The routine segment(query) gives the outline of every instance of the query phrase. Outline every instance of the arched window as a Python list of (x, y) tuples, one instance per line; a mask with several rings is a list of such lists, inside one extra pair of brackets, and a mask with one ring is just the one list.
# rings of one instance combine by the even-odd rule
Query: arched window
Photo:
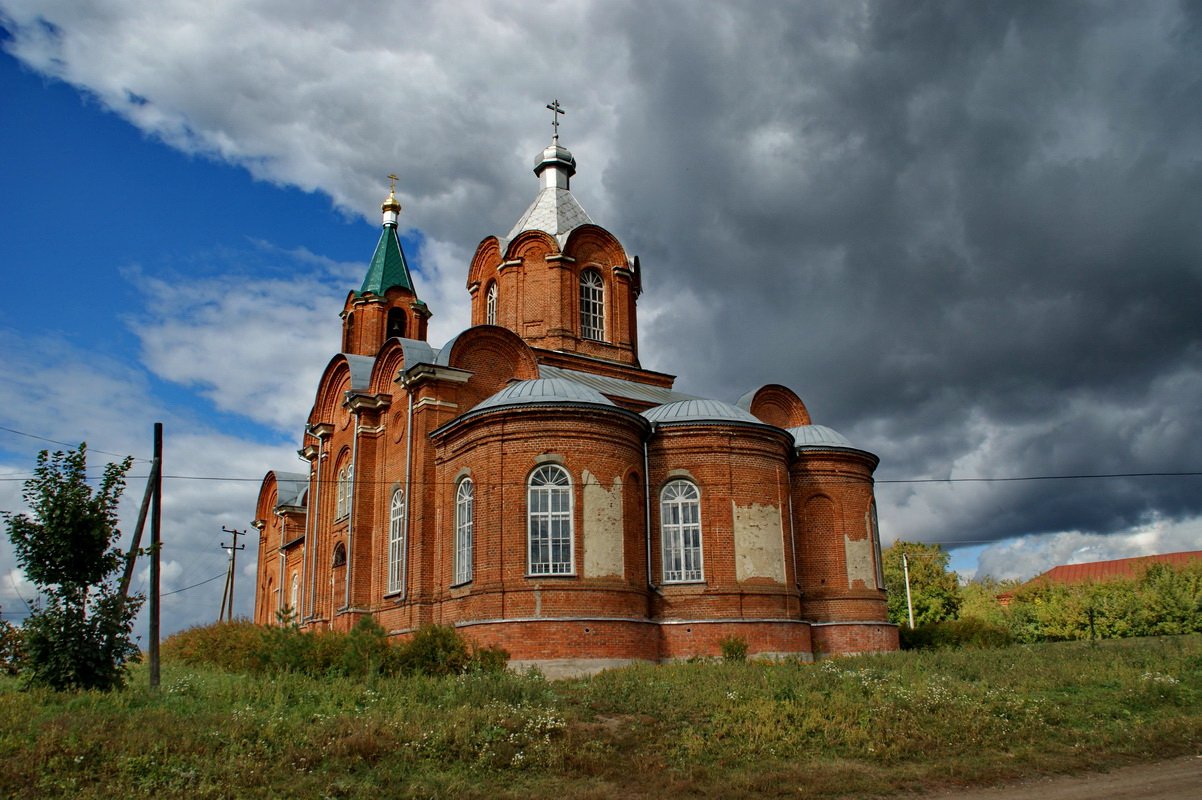
[(474, 500), (474, 484), (470, 478), (465, 478), (459, 483), (456, 495), (455, 530), (455, 553), (454, 584), (462, 584), (472, 581)]
[(393, 493), (390, 506), (389, 525), (388, 573), (387, 590), (390, 594), (403, 591), (406, 528), (405, 523), (405, 515), (404, 492), (399, 489)]
[(702, 544), (700, 517), (700, 497), (698, 488), (692, 482), (685, 480), (673, 480), (666, 485), (661, 493), (661, 526), (663, 562), (663, 579), (664, 583), (695, 582), (703, 580)]
[(596, 270), (589, 269), (582, 271), (580, 279), (580, 302), (581, 334), (582, 338), (600, 341), (604, 340), (604, 290), (602, 278)]
[(346, 477), (343, 486), (344, 502), (344, 514), (349, 515), (351, 512), (351, 506), (353, 497), (354, 477), (354, 465), (352, 464), (347, 466), (346, 471)]
[(354, 314), (347, 314), (344, 332), (343, 352), (351, 353), (354, 333)]
[(573, 550), (571, 486), (567, 471), (557, 465), (543, 465), (531, 474), (528, 484), (528, 553), (529, 575), (574, 574)]
[(291, 583), (289, 604), (288, 609), (291, 613), (290, 615), (295, 622), (296, 620), (296, 614), (299, 607), (299, 593), (300, 579), (298, 573), (293, 573)]
[(340, 542), (334, 546), (332, 565), (334, 567), (340, 567), (345, 566), (347, 561), (346, 550), (344, 544)]
[(497, 310), (498, 288), (496, 282), (490, 283), (486, 292), (485, 303), (485, 317), (486, 324), (493, 325), (497, 325)]
[(346, 515), (347, 511), (346, 493), (347, 479), (347, 469), (344, 465), (337, 473), (337, 481), (335, 487), (336, 496), (335, 501), (336, 510), (335, 519), (339, 519)]
[(403, 309), (393, 307), (388, 311), (386, 323), (386, 338), (404, 338), (406, 330), (406, 315)]

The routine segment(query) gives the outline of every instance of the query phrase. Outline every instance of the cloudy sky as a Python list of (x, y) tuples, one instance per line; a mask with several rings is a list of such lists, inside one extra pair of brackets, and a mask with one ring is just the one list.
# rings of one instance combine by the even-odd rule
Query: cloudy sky
[[(481, 238), (506, 232), (536, 194), (532, 158), (549, 141), (550, 99), (567, 108), (560, 134), (580, 164), (572, 189), (586, 210), (641, 257), (646, 291), (640, 302), (642, 364), (679, 375), (678, 389), (728, 400), (769, 381), (794, 387), (815, 417), (881, 457), (878, 491), (883, 538), (945, 543), (960, 573), (1025, 578), (1060, 563), (1202, 548), (1202, 130), (1202, 6), (1183, 2), (598, 2), (340, 3), (308, 0), (0, 0), (0, 303), (0, 510), (21, 510), (21, 483), (47, 439), (146, 458), (154, 420), (166, 424), (165, 590), (165, 632), (216, 617), (222, 582), (225, 565), (222, 525), (247, 529), (263, 472), (301, 467), (295, 452), (319, 373), (338, 344), (340, 300), (358, 284), (375, 243), (388, 172), (398, 173), (407, 248), (438, 346), (467, 323), (466, 265)], [(16, 619), (33, 593), (0, 543), (0, 605)], [(238, 612), (250, 614), (254, 544), (240, 563)], [(123, 507), (128, 528), (143, 487), (135, 478)]]

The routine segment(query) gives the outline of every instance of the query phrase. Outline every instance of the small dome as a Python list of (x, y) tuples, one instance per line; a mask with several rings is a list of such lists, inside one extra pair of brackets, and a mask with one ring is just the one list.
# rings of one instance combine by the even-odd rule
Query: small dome
[(394, 190), (390, 190), (390, 194), (382, 204), (381, 207), (382, 212), (387, 212), (391, 211), (398, 214), (401, 212), (402, 207), (395, 195)]
[(690, 399), (660, 405), (643, 412), (643, 416), (653, 422), (661, 423), (684, 422), (730, 422), (751, 423), (759, 425), (764, 424), (746, 411), (730, 404), (719, 401), (706, 399)]
[(787, 429), (793, 435), (796, 449), (819, 448), (829, 447), (858, 449), (843, 435), (831, 428), (820, 425), (805, 425)]
[(562, 167), (568, 172), (569, 176), (576, 172), (576, 162), (571, 152), (566, 148), (554, 141), (543, 150), (540, 155), (535, 158), (534, 170), (537, 175), (547, 166), (554, 165)]
[(588, 404), (614, 407), (613, 403), (593, 388), (562, 378), (548, 378), (522, 381), (510, 385), (486, 399), (471, 410), (476, 411), (491, 408), (520, 405), (565, 404)]

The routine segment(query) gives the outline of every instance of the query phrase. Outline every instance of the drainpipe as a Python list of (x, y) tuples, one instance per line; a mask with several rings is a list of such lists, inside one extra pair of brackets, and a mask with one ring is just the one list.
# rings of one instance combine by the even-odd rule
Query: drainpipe
[(358, 444), (361, 420), (358, 411), (354, 409), (355, 423), (352, 444), (351, 468), (352, 472), (348, 489), (350, 506), (348, 510), (347, 543), (346, 541), (347, 560), (345, 572), (344, 599), (344, 609), (349, 609), (353, 574), (353, 538), (355, 518), (356, 492), (355, 486), (358, 478), (359, 467), (357, 461)]
[(309, 515), (311, 519), (310, 533), (311, 541), (306, 543), (306, 550), (312, 550), (312, 554), (307, 559), (311, 564), (309, 572), (309, 586), (308, 599), (309, 613), (307, 619), (311, 619), (317, 616), (316, 602), (317, 596), (317, 574), (318, 570), (317, 561), (318, 554), (317, 539), (320, 522), (320, 500), (323, 487), (322, 476), (322, 466), (326, 456), (324, 451), (325, 438), (317, 435), (318, 443), (318, 450), (316, 464), (316, 478), (310, 493), (310, 500)]
[(408, 401), (406, 428), (406, 457), (404, 499), (404, 517), (405, 535), (402, 551), (402, 566), (401, 599), (408, 599), (409, 552), (411, 534), (410, 507), (412, 456), (413, 395), (409, 383), (405, 380), (402, 384), (406, 389)]
[(652, 550), (651, 539), (652, 535), (651, 516), (651, 505), (648, 444), (648, 439), (654, 431), (654, 425), (643, 442), (644, 470), (644, 495), (645, 517), (646, 561), (647, 579), (648, 587), (655, 591), (659, 591), (652, 579)]

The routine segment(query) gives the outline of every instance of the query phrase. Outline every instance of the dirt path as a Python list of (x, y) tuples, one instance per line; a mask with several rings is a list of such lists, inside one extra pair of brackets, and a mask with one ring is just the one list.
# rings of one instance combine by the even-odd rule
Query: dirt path
[(948, 791), (925, 796), (931, 800), (1199, 800), (1202, 796), (1202, 755), (1184, 757), (1166, 761), (1119, 768), (1109, 772), (1071, 776), (1031, 779), (983, 790)]

